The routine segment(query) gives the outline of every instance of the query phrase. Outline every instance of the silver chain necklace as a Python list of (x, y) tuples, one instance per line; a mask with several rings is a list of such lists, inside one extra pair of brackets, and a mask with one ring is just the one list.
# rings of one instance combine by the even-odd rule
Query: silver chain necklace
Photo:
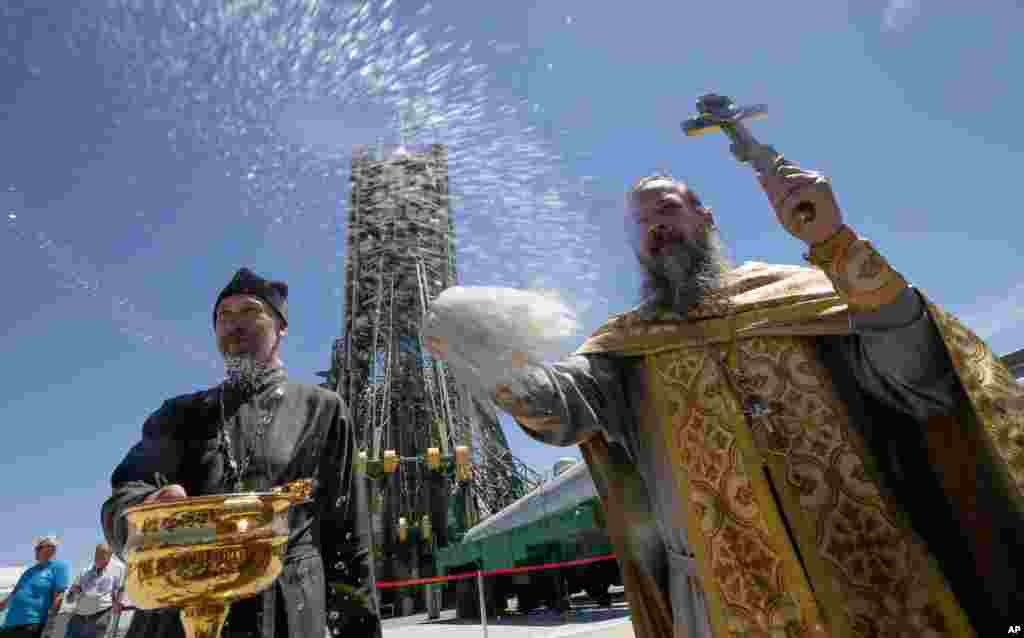
[(244, 483), (245, 475), (258, 450), (262, 448), (265, 431), (272, 421), (276, 413), (275, 408), (279, 405), (284, 393), (282, 388), (278, 387), (273, 391), (272, 396), (276, 399), (273, 404), (265, 409), (255, 428), (253, 437), (241, 437), (248, 440), (241, 460), (235, 460), (224, 400), (224, 391), (223, 386), (219, 394), (220, 420), (220, 428), (218, 434), (218, 445), (223, 457), (226, 471), (223, 483), (231, 486), (232, 491), (237, 492), (247, 491)]

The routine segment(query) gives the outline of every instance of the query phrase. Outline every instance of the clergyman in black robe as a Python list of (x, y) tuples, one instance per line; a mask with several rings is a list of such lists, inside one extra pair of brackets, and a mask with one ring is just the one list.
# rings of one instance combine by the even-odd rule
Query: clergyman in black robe
[[(334, 597), (333, 611), (340, 612), (332, 626), (346, 637), (379, 637), (381, 633), (369, 563), (370, 534), (364, 483), (353, 474), (354, 440), (348, 409), (339, 395), (323, 388), (289, 381), (279, 356), (280, 342), (287, 332), (287, 284), (265, 280), (247, 269), (240, 269), (214, 304), (214, 324), (219, 348), (226, 362), (226, 381), (213, 388), (169, 399), (145, 421), (142, 437), (112, 474), (112, 495), (101, 508), (106, 539), (122, 557), (127, 532), (123, 511), (144, 502), (244, 491), (265, 491), (298, 479), (315, 478), (318, 486), (311, 503), (293, 506), (289, 512), (290, 536), (283, 569), (275, 584), (262, 594), (232, 604), (222, 636), (226, 638), (323, 638), (327, 630), (327, 599)], [(178, 610), (137, 610), (127, 638), (184, 638)]]

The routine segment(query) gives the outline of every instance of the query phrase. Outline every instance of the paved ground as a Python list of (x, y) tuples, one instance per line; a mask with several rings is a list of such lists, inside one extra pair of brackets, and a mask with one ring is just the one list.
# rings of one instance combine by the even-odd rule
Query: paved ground
[[(630, 638), (634, 636), (627, 606), (620, 601), (611, 608), (598, 608), (592, 605), (574, 606), (573, 610), (564, 615), (544, 610), (535, 611), (527, 615), (512, 615), (489, 620), (487, 630), (487, 638), (618, 638)], [(453, 610), (444, 610), (440, 619), (431, 621), (423, 614), (402, 618), (383, 620), (384, 638), (475, 638), (485, 636), (481, 623), (457, 620)]]

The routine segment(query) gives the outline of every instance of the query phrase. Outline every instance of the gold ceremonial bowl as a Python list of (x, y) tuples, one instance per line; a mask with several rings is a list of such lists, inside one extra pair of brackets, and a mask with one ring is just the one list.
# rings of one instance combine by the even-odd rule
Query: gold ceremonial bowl
[(281, 572), (289, 534), (288, 511), (291, 505), (310, 500), (314, 481), (307, 479), (294, 482), (269, 492), (216, 495), (139, 505), (125, 510), (128, 534), (124, 552), (128, 567), (125, 589), (132, 602), (141, 609), (179, 608), (186, 636), (190, 638), (219, 638), (231, 602), (255, 595), (269, 587)]

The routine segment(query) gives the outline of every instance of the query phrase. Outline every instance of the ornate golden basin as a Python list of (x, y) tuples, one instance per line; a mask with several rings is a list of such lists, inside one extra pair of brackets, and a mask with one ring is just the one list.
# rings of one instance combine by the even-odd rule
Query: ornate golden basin
[(128, 534), (124, 552), (128, 567), (125, 592), (140, 609), (179, 608), (187, 638), (219, 638), (230, 604), (237, 600), (253, 596), (269, 587), (281, 572), (289, 534), (288, 515), (289, 506), (311, 499), (314, 481), (307, 478), (267, 492), (205, 496), (136, 506), (125, 510)]

